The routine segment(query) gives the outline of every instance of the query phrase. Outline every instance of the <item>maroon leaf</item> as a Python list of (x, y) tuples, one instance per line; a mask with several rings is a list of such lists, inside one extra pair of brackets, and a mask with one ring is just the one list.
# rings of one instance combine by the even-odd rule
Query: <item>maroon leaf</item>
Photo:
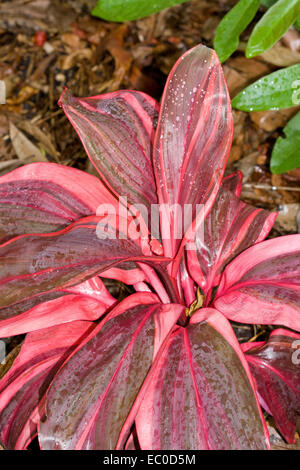
[(212, 209), (197, 232), (195, 238), (195, 243), (189, 246), (187, 253), (189, 271), (193, 278), (206, 294), (214, 287), (219, 285), (221, 273), (228, 262), (250, 246), (265, 239), (272, 227), (277, 214), (253, 207), (243, 202), (239, 199), (239, 195), (242, 175), (239, 172), (224, 179)]
[(116, 196), (127, 197), (130, 204), (144, 204), (148, 210), (151, 204), (157, 203), (155, 184), (151, 160), (152, 142), (158, 111), (158, 105), (155, 100), (143, 93), (134, 91), (120, 91), (108, 94), (87, 98), (74, 98), (69, 91), (65, 90), (59, 102), (71, 123), (78, 134), (84, 146), (89, 157), (105, 182)]
[(300, 332), (300, 235), (289, 235), (265, 241), (247, 249), (229, 264), (223, 274), (214, 304), (216, 308), (228, 318), (237, 322), (248, 323), (284, 325)]
[[(161, 207), (161, 226), (163, 243), (166, 256), (174, 256), (182, 238), (182, 230), (183, 218), (181, 213), (185, 204), (190, 206), (185, 207), (185, 217), (194, 219), (196, 214), (196, 204), (202, 204), (206, 207), (198, 213), (201, 218), (207, 213), (211, 206), (219, 188), (230, 149), (232, 137), (232, 120), (230, 100), (219, 59), (214, 51), (200, 45), (185, 53), (176, 63), (168, 77), (163, 96), (157, 129), (155, 137), (153, 159), (159, 203), (167, 205)], [(169, 218), (168, 209), (174, 207)]]
[(155, 303), (155, 298), (152, 294), (140, 293), (127, 298), (110, 313), (95, 330), (92, 338), (74, 353), (55, 377), (47, 396), (46, 410), (47, 420), (41, 424), (40, 435), (42, 449), (113, 449), (123, 447), (127, 441), (137, 408), (135, 404), (139, 391), (151, 366), (153, 360), (163, 341), (172, 329), (183, 309), (182, 306), (172, 304), (166, 305)]
[(15, 236), (27, 233), (45, 233), (59, 230), (69, 225), (78, 219), (91, 215), (96, 214), (97, 208), (102, 204), (109, 204), (117, 208), (117, 201), (96, 177), (76, 169), (52, 163), (33, 163), (17, 169), (6, 175), (0, 177), (0, 244)]
[(187, 328), (177, 327), (165, 346), (160, 352), (145, 385), (145, 394), (136, 419), (137, 434), (142, 449), (161, 450), (174, 449), (185, 450), (224, 449), (265, 449), (268, 445), (268, 435), (253, 388), (253, 382), (245, 359), (230, 325), (224, 317), (213, 309), (204, 309), (196, 312)]
[(251, 372), (256, 381), (261, 404), (273, 417), (277, 427), (288, 443), (295, 443), (295, 433), (300, 424), (300, 335), (290, 331), (282, 329), (277, 329), (272, 332), (267, 342), (262, 345), (258, 345), (251, 343), (242, 344), (242, 348), (246, 353), (246, 358), (249, 364)]
[[(7, 307), (6, 311), (12, 313), (10, 310), (14, 311), (15, 315), (0, 321), (0, 337), (5, 337), (22, 334), (32, 331), (78, 320), (87, 320), (91, 321), (99, 318), (117, 301), (108, 292), (100, 279), (96, 277), (84, 282), (72, 288), (58, 289), (54, 295), (55, 299), (42, 302), (34, 307), (27, 310), (25, 306), (31, 303), (22, 302), (21, 304), (25, 310), (23, 313), (17, 314), (16, 306)], [(35, 296), (33, 304), (42, 298)], [(1, 309), (3, 314), (5, 309)]]
[(169, 261), (165, 258), (151, 255), (143, 256), (148, 245), (138, 238), (134, 240), (128, 236), (128, 232), (121, 232), (121, 230), (128, 221), (118, 218), (115, 225), (105, 217), (88, 217), (79, 220), (67, 228), (55, 233), (38, 235), (24, 235), (16, 238), (0, 246), (0, 266), (1, 270), (0, 287), (0, 319), (10, 318), (40, 303), (58, 297), (57, 289), (73, 286), (82, 282), (124, 261), (139, 261), (153, 263), (159, 268), (159, 263)]
[(92, 331), (95, 325), (86, 321), (80, 321), (44, 329), (28, 334), (22, 347), (10, 370), (0, 381), (0, 441), (7, 449), (25, 449), (36, 434), (37, 430), (37, 422), (43, 415), (43, 397), (52, 379), (62, 363), (86, 335)]

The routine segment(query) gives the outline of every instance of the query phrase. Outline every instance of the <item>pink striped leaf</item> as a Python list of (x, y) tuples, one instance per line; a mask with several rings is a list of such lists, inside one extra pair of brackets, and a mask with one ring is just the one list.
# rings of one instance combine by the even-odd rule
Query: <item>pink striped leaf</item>
[(0, 441), (7, 449), (25, 449), (37, 432), (37, 422), (43, 415), (43, 408), (42, 403), (48, 386), (59, 368), (66, 358), (83, 339), (88, 334), (96, 327), (93, 323), (85, 321), (75, 321), (68, 324), (56, 326), (34, 332), (27, 335), (19, 353), (8, 373), (0, 380)]
[(213, 305), (228, 318), (235, 321), (245, 323), (284, 325), (300, 332), (300, 235), (289, 235), (265, 241), (249, 248), (232, 261), (225, 270)]
[(244, 203), (239, 198), (242, 177), (241, 173), (237, 173), (224, 178), (220, 189), (213, 206), (212, 209), (196, 233), (194, 244), (189, 246), (187, 253), (189, 271), (192, 277), (206, 294), (214, 287), (219, 285), (221, 274), (228, 262), (234, 258), (240, 253), (254, 244), (264, 240), (271, 229), (275, 220), (277, 214), (260, 209)]
[[(79, 320), (86, 320), (90, 321), (99, 319), (116, 301), (108, 292), (101, 280), (97, 276), (74, 287), (58, 289), (55, 294), (56, 298), (40, 303), (34, 307), (10, 318), (3, 319), (0, 323), (0, 337), (7, 337), (21, 334), (65, 323), (73, 322)], [(24, 309), (24, 303), (22, 304)]]
[(172, 329), (184, 307), (176, 304), (165, 305), (155, 302), (153, 294), (139, 293), (127, 298), (113, 310), (109, 314), (94, 331), (93, 337), (74, 353), (55, 377), (47, 394), (46, 411), (47, 419), (40, 424), (40, 440), (42, 449), (94, 449), (98, 450), (124, 448), (132, 427), (137, 409), (136, 401), (140, 390), (159, 348)]
[(6, 175), (0, 177), (0, 244), (15, 236), (28, 233), (44, 233), (57, 231), (86, 216), (96, 214), (97, 208), (102, 204), (107, 204), (117, 208), (117, 200), (104, 186), (98, 178), (76, 169), (52, 163), (32, 163), (17, 169)]
[[(145, 263), (155, 264), (156, 268), (163, 270), (162, 263), (166, 264), (169, 260), (163, 257), (152, 255), (148, 247), (139, 238), (135, 239), (129, 237), (128, 232), (121, 231), (127, 221), (118, 217), (117, 222), (99, 217), (91, 216), (79, 220), (65, 229), (55, 233), (32, 235), (22, 235), (0, 246), (0, 266), (1, 270), (0, 285), (0, 319), (5, 320), (32, 308), (39, 303), (54, 299), (61, 296), (63, 292), (57, 292), (58, 289), (70, 287), (85, 281), (118, 264), (127, 261), (141, 261)], [(144, 253), (148, 248), (148, 255)]]
[(300, 335), (291, 331), (281, 329), (277, 329), (272, 332), (267, 342), (261, 345), (250, 343), (241, 344), (242, 348), (246, 353), (245, 356), (249, 364), (250, 370), (256, 382), (261, 405), (265, 408), (267, 412), (273, 416), (276, 426), (288, 443), (295, 443), (295, 430), (299, 429), (300, 409)]
[[(203, 204), (205, 208), (201, 207), (198, 216), (203, 218), (210, 208), (219, 188), (230, 149), (233, 129), (230, 100), (219, 59), (214, 51), (201, 45), (186, 52), (176, 63), (168, 77), (163, 95), (154, 145), (153, 161), (159, 202), (161, 206), (161, 227), (163, 243), (166, 256), (174, 256), (176, 252), (183, 235), (181, 228), (188, 230), (190, 220), (194, 220), (197, 212), (197, 204)], [(185, 225), (183, 218), (188, 221)], [(185, 210), (184, 215), (180, 213)]]
[(65, 90), (59, 102), (82, 142), (89, 157), (105, 182), (116, 196), (127, 197), (130, 204), (144, 204), (149, 211), (151, 205), (157, 202), (156, 190), (151, 159), (152, 143), (158, 112), (158, 105), (154, 99), (141, 92), (125, 90), (88, 98), (74, 98), (69, 91)]
[(162, 450), (173, 449), (177, 450), (266, 449), (269, 444), (266, 428), (254, 389), (254, 384), (246, 361), (229, 323), (221, 314), (213, 309), (201, 309), (193, 315), (189, 324), (186, 328), (178, 326), (173, 332), (168, 341), (159, 353), (145, 386), (145, 393), (136, 418), (136, 426), (139, 442), (143, 450)]

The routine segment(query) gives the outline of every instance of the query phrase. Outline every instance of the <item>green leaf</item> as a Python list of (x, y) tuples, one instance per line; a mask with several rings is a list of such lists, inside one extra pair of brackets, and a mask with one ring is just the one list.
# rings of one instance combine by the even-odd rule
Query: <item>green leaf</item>
[(219, 24), (217, 28), (214, 43), (214, 47), (218, 55), (221, 62), (223, 62), (237, 49), (239, 42), (239, 36), (253, 19), (260, 5), (260, 0), (240, 0), (225, 16)]
[(189, 0), (117, 0), (99, 0), (96, 6), (92, 11), (92, 15), (99, 17), (108, 21), (120, 22), (133, 20), (145, 17), (162, 10), (188, 1)]
[(258, 80), (239, 93), (232, 101), (232, 106), (237, 109), (245, 111), (256, 111), (273, 110), (292, 107), (300, 104), (300, 63), (286, 68), (278, 70)]
[(295, 25), (295, 26), (299, 31), (300, 29), (300, 17), (296, 20)]
[(294, 169), (300, 166), (300, 112), (298, 112), (289, 122), (283, 130), (286, 137), (285, 138), (279, 137), (276, 142), (273, 148), (270, 165), (271, 172), (277, 174), (283, 173)]
[(246, 50), (246, 57), (250, 58), (260, 54), (272, 47), (295, 22), (300, 15), (300, 0), (279, 0), (268, 10), (256, 25), (249, 39)]
[(260, 3), (267, 8), (269, 8), (275, 4), (278, 0), (261, 0)]

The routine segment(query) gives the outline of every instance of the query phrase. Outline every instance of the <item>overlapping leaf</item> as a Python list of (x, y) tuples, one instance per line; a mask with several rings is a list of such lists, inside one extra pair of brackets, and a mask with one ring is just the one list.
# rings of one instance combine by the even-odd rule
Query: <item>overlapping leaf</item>
[[(65, 323), (73, 322), (79, 320), (87, 320), (91, 321), (99, 318), (117, 301), (108, 292), (101, 280), (97, 276), (74, 287), (58, 289), (53, 295), (53, 299), (39, 303), (28, 310), (25, 308), (26, 302), (1, 310), (3, 316), (4, 311), (14, 313), (14, 315), (0, 321), (0, 337), (7, 337), (21, 334)], [(41, 297), (35, 296), (33, 303), (41, 300)], [(46, 298), (51, 298), (51, 295), (47, 294)], [(21, 313), (18, 314), (17, 306)]]
[(284, 34), (293, 24), (296, 21), (300, 14), (300, 4), (299, 0), (279, 0), (268, 10), (256, 25), (249, 39), (246, 50), (246, 57), (252, 57), (262, 53), (272, 47)]
[(209, 209), (212, 204), (220, 185), (232, 139), (232, 120), (230, 102), (220, 63), (214, 51), (203, 46), (197, 46), (189, 51), (179, 59), (169, 74), (162, 99), (161, 109), (155, 138), (153, 160), (159, 203), (166, 206), (161, 206), (161, 233), (166, 256), (174, 256), (180, 241), (183, 235), (184, 223), (182, 211), (184, 207), (186, 220), (195, 218), (197, 211), (197, 204), (205, 205), (204, 212), (202, 207), (198, 208), (202, 215)]
[(187, 254), (189, 270), (192, 277), (203, 290), (206, 294), (212, 288), (219, 284), (221, 272), (229, 261), (250, 246), (263, 240), (268, 234), (274, 222), (276, 214), (250, 206), (239, 199), (242, 175), (238, 173), (224, 179), (212, 209), (199, 229), (196, 233), (194, 244), (190, 245)]
[(177, 327), (164, 348), (158, 355), (152, 374), (150, 373), (145, 395), (136, 419), (138, 438), (142, 449), (160, 450), (171, 449), (177, 450), (240, 449), (265, 449), (268, 444), (268, 438), (265, 433), (263, 419), (253, 389), (253, 384), (247, 365), (231, 327), (224, 317), (212, 309), (204, 309), (199, 313), (194, 313), (188, 328)]
[(117, 196), (127, 197), (130, 204), (144, 204), (148, 210), (157, 200), (151, 158), (153, 135), (158, 113), (158, 105), (155, 100), (141, 92), (129, 91), (121, 91), (99, 96), (77, 99), (66, 89), (60, 100), (60, 104), (80, 138), (89, 157), (105, 182)]
[(268, 240), (249, 248), (232, 261), (224, 271), (214, 304), (217, 309), (230, 319), (238, 322), (249, 323), (282, 325), (300, 331), (300, 235), (289, 235), (282, 237)]
[(47, 395), (46, 412), (47, 420), (41, 424), (40, 437), (42, 449), (109, 449), (122, 448), (127, 440), (137, 410), (136, 402), (140, 390), (158, 350), (182, 311), (182, 306), (170, 304), (164, 305), (155, 303), (155, 296), (144, 293), (131, 296), (118, 305), (96, 329), (91, 339), (75, 352), (56, 376)]
[[(130, 228), (126, 224), (129, 220), (111, 219), (91, 216), (80, 220), (63, 230), (55, 233), (38, 235), (24, 235), (16, 238), (0, 246), (0, 266), (1, 270), (0, 287), (1, 298), (0, 303), (0, 319), (11, 318), (33, 307), (37, 304), (61, 296), (61, 292), (57, 293), (57, 289), (73, 286), (82, 282), (124, 261), (136, 261), (160, 263), (168, 260), (151, 254), (148, 246), (148, 256), (144, 256), (144, 252), (147, 247), (147, 243), (144, 247), (140, 238), (133, 239), (129, 237)], [(120, 231), (122, 227), (126, 227), (125, 232)]]
[(87, 334), (91, 332), (95, 325), (86, 321), (77, 321), (64, 325), (56, 326), (28, 334), (22, 347), (10, 370), (0, 381), (0, 442), (8, 449), (25, 449), (37, 432), (37, 422), (43, 414), (43, 408), (42, 404), (44, 396), (51, 381), (61, 364)]
[(256, 381), (261, 404), (274, 418), (277, 428), (289, 443), (295, 442), (295, 430), (299, 428), (300, 410), (300, 335), (289, 330), (279, 329), (272, 332), (267, 342), (261, 345), (257, 345), (252, 343), (246, 343), (242, 345), (243, 349), (246, 353), (246, 358), (249, 364), (251, 372)]
[(96, 214), (97, 208), (102, 204), (107, 204), (117, 208), (117, 201), (96, 177), (72, 168), (56, 164), (46, 163), (34, 163), (26, 165), (0, 177), (0, 242), (2, 243), (15, 236), (27, 233), (40, 233), (53, 232), (63, 228), (80, 218), (91, 215)]

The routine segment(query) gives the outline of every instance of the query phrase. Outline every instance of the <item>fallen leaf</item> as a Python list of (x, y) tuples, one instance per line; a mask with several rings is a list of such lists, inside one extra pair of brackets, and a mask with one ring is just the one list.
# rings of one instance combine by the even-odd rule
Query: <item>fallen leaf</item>
[(14, 149), (19, 159), (27, 163), (31, 162), (42, 161), (48, 161), (38, 148), (11, 122), (9, 124), (10, 138)]
[(250, 117), (253, 122), (260, 128), (268, 132), (271, 132), (277, 129), (286, 125), (288, 121), (296, 112), (296, 107), (292, 108), (289, 108), (276, 111), (273, 110), (265, 111), (250, 112)]
[(259, 56), (261, 58), (266, 62), (279, 67), (285, 67), (300, 63), (300, 52), (290, 49), (284, 46), (277, 42), (274, 46)]

